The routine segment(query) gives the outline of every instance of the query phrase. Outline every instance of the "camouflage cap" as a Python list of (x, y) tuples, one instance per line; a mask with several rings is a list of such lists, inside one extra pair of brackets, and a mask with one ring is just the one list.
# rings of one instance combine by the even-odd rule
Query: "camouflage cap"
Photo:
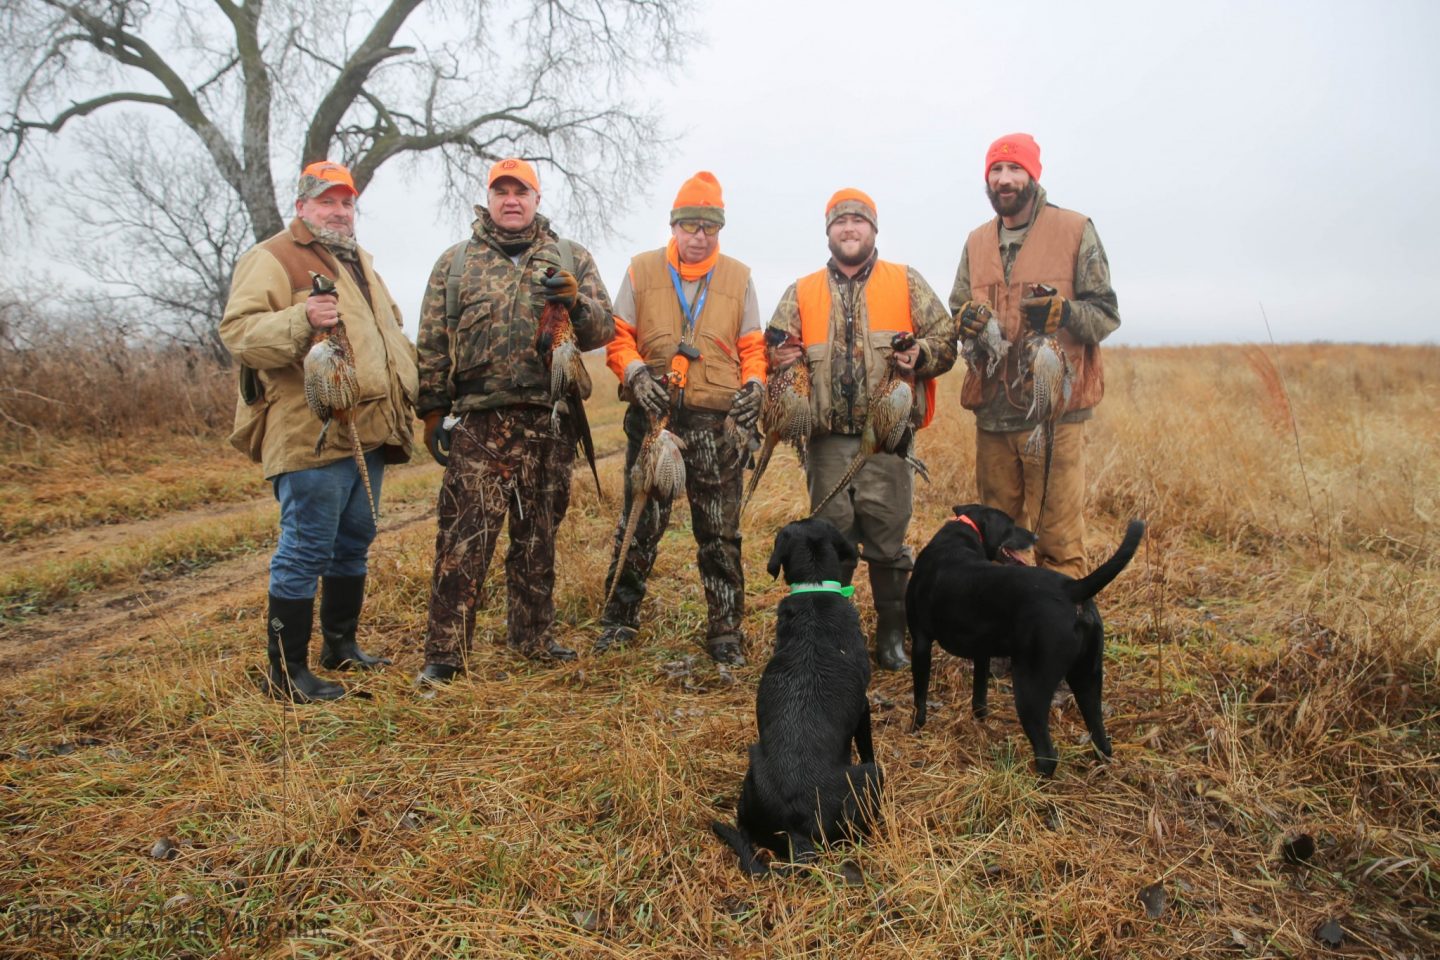
[(359, 196), (349, 169), (343, 165), (329, 161), (317, 161), (306, 166), (302, 172), (297, 189), (297, 200), (315, 199), (332, 189), (339, 187), (348, 190), (351, 195)]
[(869, 195), (855, 188), (844, 188), (833, 195), (827, 204), (826, 211), (826, 231), (841, 216), (849, 214), (857, 215), (869, 221), (878, 233), (878, 218), (876, 205)]

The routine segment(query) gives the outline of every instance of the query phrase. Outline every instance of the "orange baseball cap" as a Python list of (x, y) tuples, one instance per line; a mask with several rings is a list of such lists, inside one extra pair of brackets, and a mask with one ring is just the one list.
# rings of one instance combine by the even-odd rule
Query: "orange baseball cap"
[(351, 174), (348, 168), (341, 164), (326, 160), (312, 162), (303, 169), (297, 190), (298, 199), (313, 199), (319, 197), (329, 190), (338, 187), (345, 188), (352, 195), (359, 196)]
[(507, 158), (497, 161), (490, 169), (487, 182), (487, 188), (494, 185), (497, 180), (506, 177), (514, 178), (526, 184), (538, 193), (540, 189), (539, 179), (532, 165), (523, 159), (517, 158)]

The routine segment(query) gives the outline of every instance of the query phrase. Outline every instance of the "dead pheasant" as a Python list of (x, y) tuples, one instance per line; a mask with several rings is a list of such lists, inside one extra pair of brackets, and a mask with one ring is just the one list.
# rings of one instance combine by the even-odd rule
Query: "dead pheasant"
[[(350, 417), (359, 397), (359, 386), (354, 355), (342, 317), (331, 327), (316, 331), (303, 362), (303, 384), (307, 404), (316, 417), (323, 422), (314, 453), (320, 454), (332, 422), (348, 425), (353, 456), (362, 479), (373, 518), (378, 521), (378, 505), (374, 496), (358, 434)], [(312, 296), (336, 295), (335, 283), (330, 278), (312, 271)]]
[[(567, 404), (576, 426), (577, 440), (591, 468), (598, 496), (602, 497), (593, 442), (584, 405), (592, 390), (592, 382), (584, 365), (580, 348), (568, 312), (562, 304), (552, 301), (545, 304), (539, 320), (536, 345), (550, 372), (550, 398), (552, 405), (552, 430), (558, 435), (561, 403)], [(547, 279), (555, 274), (556, 268), (550, 267), (544, 272)]]
[(640, 519), (649, 501), (669, 502), (685, 487), (686, 473), (682, 454), (683, 442), (667, 429), (668, 415), (652, 419), (650, 428), (642, 442), (639, 454), (629, 474), (632, 499), (614, 568), (614, 574), (608, 586), (605, 607), (609, 604), (624, 569), (626, 560)]
[[(846, 488), (870, 457), (878, 453), (890, 453), (903, 457), (928, 483), (929, 479), (927, 467), (912, 454), (913, 438), (911, 416), (915, 401), (915, 390), (907, 375), (901, 373), (893, 358), (893, 353), (884, 374), (870, 397), (859, 449), (842, 478), (816, 506), (810, 516), (815, 516), (842, 490)], [(893, 352), (902, 352), (915, 344), (913, 333), (901, 332), (892, 337)]]
[(1026, 418), (1039, 421), (1023, 448), (1024, 455), (1034, 456), (1043, 452), (1042, 489), (1039, 510), (1035, 516), (1035, 526), (1038, 533), (1046, 501), (1053, 454), (1055, 428), (1068, 408), (1071, 395), (1073, 376), (1066, 354), (1054, 334), (1030, 334), (1023, 344), (1025, 363), (1032, 381), (1033, 399)]
[[(782, 441), (794, 444), (802, 469), (805, 465), (808, 440), (814, 426), (810, 401), (811, 383), (808, 363), (800, 360), (770, 376), (765, 387), (765, 397), (759, 418), (763, 441), (742, 500), (742, 512), (755, 491), (776, 446)], [(764, 336), (772, 349), (788, 342), (799, 346), (799, 339), (779, 328), (770, 328)]]
[(1003, 361), (1011, 346), (1004, 338), (998, 320), (992, 312), (979, 335), (964, 339), (961, 349), (962, 355), (968, 367), (979, 375), (980, 371), (981, 354), (985, 359), (985, 369), (983, 376), (988, 379), (993, 376), (996, 370)]

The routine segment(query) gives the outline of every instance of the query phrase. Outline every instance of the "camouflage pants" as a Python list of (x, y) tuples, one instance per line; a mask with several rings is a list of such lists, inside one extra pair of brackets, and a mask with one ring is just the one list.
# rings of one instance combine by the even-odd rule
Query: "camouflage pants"
[(472, 644), (476, 609), (501, 528), (508, 514), (510, 543), (505, 560), (507, 591), (507, 642), (526, 654), (541, 648), (550, 641), (554, 618), (553, 584), (556, 536), (569, 504), (571, 470), (576, 450), (570, 419), (562, 418), (559, 438), (552, 433), (549, 409), (519, 405), (462, 414), (453, 436), (450, 457), (439, 494), (436, 551), (425, 646), (426, 662), (462, 667)]
[[(687, 411), (682, 424), (670, 427), (685, 445), (686, 491), (690, 503), (692, 528), (698, 546), (697, 561), (708, 609), (707, 640), (730, 636), (740, 641), (744, 588), (739, 527), (743, 472), (739, 453), (723, 432), (724, 414)], [(638, 614), (662, 536), (668, 524), (671, 505), (647, 501), (613, 597), (602, 613), (602, 624), (638, 627)], [(627, 438), (624, 502), (606, 578), (607, 587), (613, 578), (621, 540), (634, 497), (629, 476), (648, 426), (648, 419), (639, 406), (632, 404), (623, 422)]]

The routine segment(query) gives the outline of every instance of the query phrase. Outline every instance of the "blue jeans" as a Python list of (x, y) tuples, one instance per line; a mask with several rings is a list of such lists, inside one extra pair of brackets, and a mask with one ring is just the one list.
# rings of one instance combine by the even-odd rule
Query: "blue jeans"
[[(282, 599), (311, 599), (316, 595), (319, 576), (361, 576), (366, 574), (368, 549), (377, 532), (362, 480), (354, 459), (346, 458), (321, 467), (284, 473), (273, 479), (274, 493), (280, 504), (280, 538), (271, 562), (269, 594)], [(384, 464), (379, 448), (365, 455), (366, 464), (376, 499), (380, 499)]]

